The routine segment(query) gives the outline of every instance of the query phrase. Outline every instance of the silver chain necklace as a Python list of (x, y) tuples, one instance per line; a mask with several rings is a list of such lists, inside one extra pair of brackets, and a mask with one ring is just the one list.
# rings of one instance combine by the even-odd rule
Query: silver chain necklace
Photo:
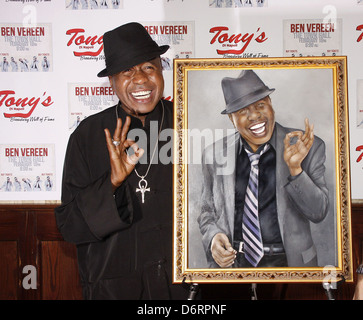
[[(148, 183), (146, 179), (145, 179), (149, 172), (152, 162), (154, 158), (155, 154), (157, 148), (160, 135), (163, 124), (164, 118), (164, 105), (162, 100), (160, 100), (162, 105), (162, 118), (158, 134), (158, 139), (155, 144), (151, 158), (146, 172), (144, 175), (140, 175), (136, 169), (135, 167), (134, 170), (136, 174), (140, 179), (139, 183), (138, 184), (139, 188), (136, 188), (136, 192), (141, 192), (142, 202), (143, 204), (144, 202), (145, 193), (146, 191), (150, 192), (150, 186), (148, 189)], [(118, 118), (118, 108), (119, 106), (117, 104), (116, 109), (116, 122)]]

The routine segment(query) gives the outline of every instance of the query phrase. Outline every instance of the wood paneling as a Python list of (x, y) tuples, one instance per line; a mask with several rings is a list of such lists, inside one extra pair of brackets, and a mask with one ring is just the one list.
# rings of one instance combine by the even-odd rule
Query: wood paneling
[[(0, 300), (43, 300), (82, 299), (81, 290), (79, 279), (75, 246), (64, 241), (57, 229), (53, 211), (55, 206), (46, 205), (18, 206), (2, 205), (0, 209)], [(283, 300), (304, 300), (327, 299), (325, 292), (321, 284), (257, 284), (257, 297), (262, 300), (276, 299)], [(250, 285), (241, 284), (225, 285), (210, 284), (202, 286), (203, 297), (207, 299), (250, 299)], [(352, 204), (352, 237), (354, 269), (363, 261), (363, 204)], [(27, 274), (23, 274), (23, 268), (28, 265), (35, 266), (37, 274), (37, 284), (36, 289), (25, 289), (22, 285), (22, 281)], [(353, 296), (355, 283), (339, 283), (337, 290), (333, 290), (334, 295), (337, 300), (350, 300)]]
[[(57, 229), (53, 211), (55, 206), (0, 206), (0, 300), (41, 300), (82, 299), (81, 288), (79, 280), (75, 246), (64, 241)], [(22, 281), (30, 272), (23, 272), (25, 266), (34, 266), (36, 274), (36, 289), (24, 288)]]
[(76, 254), (75, 247), (72, 245), (63, 241), (41, 241), (41, 248), (42, 284), (41, 282), (42, 290), (42, 299), (60, 300), (77, 299), (82, 299), (81, 290), (79, 282), (78, 269), (77, 263), (75, 258)]
[(17, 241), (0, 241), (0, 288), (7, 288), (6, 290), (0, 289), (0, 300), (16, 300), (18, 297), (17, 291), (19, 278), (18, 275), (18, 256)]

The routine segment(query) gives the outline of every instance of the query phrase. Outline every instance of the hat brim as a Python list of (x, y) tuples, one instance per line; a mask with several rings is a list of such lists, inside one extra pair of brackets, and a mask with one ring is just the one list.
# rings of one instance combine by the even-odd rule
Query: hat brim
[(257, 93), (256, 92), (252, 93), (248, 96), (244, 96), (237, 99), (226, 105), (226, 109), (221, 112), (221, 114), (228, 114), (233, 113), (254, 103), (268, 96), (275, 91), (274, 87), (273, 89), (267, 89)]
[(99, 77), (104, 77), (113, 75), (130, 68), (141, 63), (151, 60), (165, 53), (170, 47), (169, 45), (164, 45), (159, 47), (158, 46), (158, 50), (146, 52), (141, 55), (133, 57), (131, 60), (129, 58), (128, 63), (125, 64), (121, 62), (118, 65), (111, 69), (106, 68), (101, 71), (96, 75)]

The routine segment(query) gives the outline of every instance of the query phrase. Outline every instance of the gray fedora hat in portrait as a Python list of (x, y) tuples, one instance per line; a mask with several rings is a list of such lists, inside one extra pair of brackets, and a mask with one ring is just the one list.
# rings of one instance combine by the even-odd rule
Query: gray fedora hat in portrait
[(105, 33), (103, 37), (104, 52), (105, 58), (106, 68), (97, 74), (98, 77), (103, 77), (113, 75), (139, 64), (153, 59), (165, 53), (169, 49), (168, 45), (159, 46), (151, 37), (143, 25), (135, 22), (130, 22)]
[(220, 113), (227, 114), (235, 112), (241, 109), (246, 107), (251, 104), (260, 100), (271, 94), (276, 89), (271, 89), (267, 87), (264, 83), (257, 75), (253, 70), (243, 70), (240, 75), (236, 78), (226, 77), (222, 79), (222, 88), (225, 100), (226, 105), (226, 109)]

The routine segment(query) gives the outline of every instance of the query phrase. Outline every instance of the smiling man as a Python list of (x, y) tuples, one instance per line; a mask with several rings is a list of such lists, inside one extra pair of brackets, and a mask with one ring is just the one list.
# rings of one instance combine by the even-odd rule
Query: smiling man
[[(161, 130), (173, 128), (173, 106), (171, 102), (162, 99), (164, 84), (160, 56), (168, 50), (169, 46), (158, 46), (151, 38), (143, 26), (137, 23), (128, 23), (105, 33), (103, 38), (106, 63), (106, 68), (99, 73), (98, 77), (108, 77), (110, 83), (119, 100), (118, 104), (83, 120), (70, 137), (65, 159), (62, 186), (62, 203), (55, 211), (58, 227), (65, 240), (76, 244), (81, 282), (85, 299), (186, 299), (189, 293), (180, 285), (172, 285), (172, 163), (165, 164), (155, 161), (157, 154), (169, 141), (158, 141)], [(137, 144), (129, 138), (131, 131), (139, 133)], [(151, 137), (155, 127), (157, 136)], [(138, 145), (145, 146), (146, 150), (141, 149)]]
[[(301, 267), (318, 266), (318, 257), (311, 233), (310, 222), (317, 223), (324, 219), (328, 210), (328, 191), (325, 181), (325, 143), (313, 134), (313, 126), (305, 119), (305, 132), (284, 127), (275, 121), (275, 115), (269, 95), (275, 90), (267, 87), (253, 70), (245, 70), (236, 78), (227, 77), (222, 80), (222, 87), (227, 108), (221, 113), (228, 115), (236, 130), (235, 134), (227, 137), (206, 148), (203, 157), (203, 184), (201, 213), (198, 219), (204, 247), (210, 267), (239, 267), (243, 268), (260, 267)], [(227, 155), (235, 155), (234, 167), (231, 174), (217, 174), (224, 170), (219, 167), (220, 157)]]
[(155, 107), (159, 101), (164, 91), (164, 83), (162, 74), (161, 59), (158, 57), (148, 61), (146, 61), (115, 74), (109, 76), (110, 83), (114, 91), (117, 95), (121, 102), (121, 106), (124, 110), (128, 114), (138, 118), (145, 124), (146, 115), (150, 113)]

